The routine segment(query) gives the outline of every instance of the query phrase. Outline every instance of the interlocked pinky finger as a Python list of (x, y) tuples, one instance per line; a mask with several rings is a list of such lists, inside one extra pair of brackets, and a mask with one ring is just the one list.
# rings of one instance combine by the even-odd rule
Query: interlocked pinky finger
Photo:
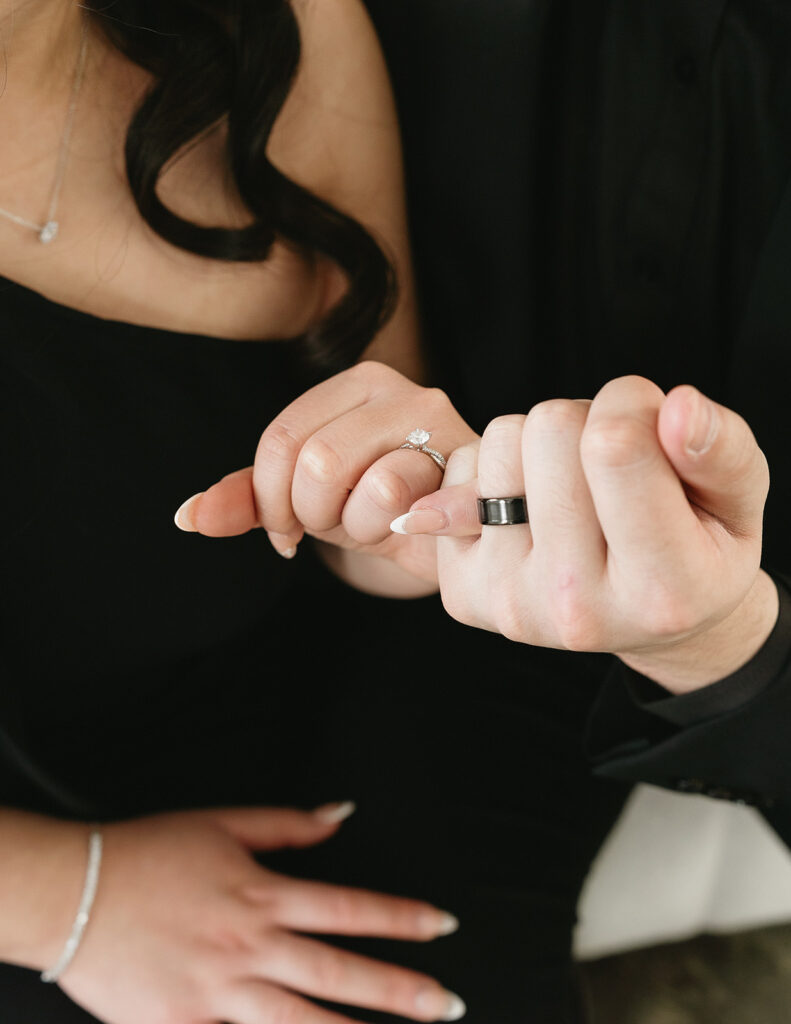
[(478, 439), (472, 442), (456, 448), (449, 456), (441, 487), (457, 486), (470, 483), (476, 479), (478, 474), (478, 456), (480, 440)]
[(239, 983), (233, 991), (227, 994), (215, 1011), (218, 1019), (225, 1024), (274, 1024), (286, 1020), (291, 1024), (361, 1024), (347, 1016), (323, 1009), (304, 999), (267, 982), (251, 979)]
[(480, 538), (470, 537), (437, 537), (437, 564), (441, 598), (446, 612), (455, 620), (461, 624), (489, 631), (497, 631), (488, 614), (486, 595), (481, 592), (480, 580), (488, 577), (487, 559), (482, 556), (482, 546)]
[[(490, 422), (482, 436), (478, 461), (478, 484), (481, 499), (508, 499), (524, 497), (526, 491), (525, 474), (523, 463), (523, 445), (527, 416), (514, 414), (499, 417)], [(509, 525), (491, 525), (483, 527), (481, 543), (491, 573), (509, 573), (523, 562), (532, 549), (532, 531), (525, 522)]]
[[(437, 537), (437, 565), (441, 596), (445, 609), (452, 618), (463, 624), (485, 628), (484, 624), (477, 620), (468, 589), (465, 585), (470, 565), (473, 561), (480, 542), (480, 531), (458, 536)], [(450, 456), (438, 498), (442, 498), (443, 490), (450, 488), (456, 494), (466, 487), (475, 488), (478, 469), (478, 456), (480, 440), (456, 449)]]
[(482, 498), (504, 498), (525, 494), (525, 485), (522, 452), (523, 434), (526, 422), (526, 416), (519, 414), (501, 416), (491, 421), (486, 428), (482, 437), (478, 457), (478, 479)]
[[(439, 582), (444, 606), (453, 618), (465, 624), (515, 637), (519, 634), (523, 625), (518, 601), (523, 589), (522, 575), (532, 548), (532, 537), (529, 524), (485, 525), (478, 541), (441, 538), (437, 541)], [(490, 423), (483, 434), (477, 454), (478, 493), (482, 499), (505, 499), (525, 496), (525, 484), (522, 449), (525, 415), (501, 416)]]

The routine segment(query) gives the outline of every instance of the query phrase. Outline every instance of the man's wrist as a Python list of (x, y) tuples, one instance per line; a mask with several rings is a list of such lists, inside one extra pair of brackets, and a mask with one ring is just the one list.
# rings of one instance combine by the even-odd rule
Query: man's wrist
[(647, 652), (633, 652), (617, 655), (628, 667), (659, 684), (671, 693), (678, 695), (695, 691), (718, 681), (734, 673), (752, 659), (766, 642), (777, 620), (779, 608), (779, 598), (775, 582), (761, 569), (744, 600), (729, 616), (707, 631), (683, 641)]

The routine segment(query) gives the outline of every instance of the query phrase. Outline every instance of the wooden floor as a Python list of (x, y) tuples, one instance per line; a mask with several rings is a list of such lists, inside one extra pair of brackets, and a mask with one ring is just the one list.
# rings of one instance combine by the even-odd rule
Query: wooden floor
[(724, 937), (702, 937), (688, 942), (637, 951), (588, 963), (582, 967), (590, 1024), (791, 1024), (791, 926), (781, 926)]

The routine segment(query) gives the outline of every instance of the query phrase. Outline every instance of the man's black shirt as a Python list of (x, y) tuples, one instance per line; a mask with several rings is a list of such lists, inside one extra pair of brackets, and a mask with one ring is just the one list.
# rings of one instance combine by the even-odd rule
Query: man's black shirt
[[(791, 4), (768, 0), (367, 0), (388, 58), (402, 118), (414, 247), (427, 337), (436, 377), (479, 431), (495, 415), (525, 411), (544, 398), (591, 397), (608, 379), (636, 372), (666, 388), (690, 382), (746, 417), (768, 458), (773, 482), (766, 514), (764, 566), (775, 574), (791, 571), (791, 551), (786, 512), (791, 496), (791, 470), (787, 450), (788, 385), (791, 369)], [(589, 729), (598, 772), (757, 803), (791, 840), (791, 760), (784, 741), (791, 713), (791, 624), (784, 613), (767, 646), (742, 672), (690, 698), (665, 697), (614, 662)], [(606, 746), (616, 724), (622, 735), (616, 746)]]

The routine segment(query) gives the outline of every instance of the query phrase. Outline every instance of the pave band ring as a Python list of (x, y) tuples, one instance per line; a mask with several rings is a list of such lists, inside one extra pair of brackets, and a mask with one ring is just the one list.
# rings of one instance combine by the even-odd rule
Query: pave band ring
[(440, 469), (444, 472), (447, 464), (446, 459), (440, 452), (433, 448), (429, 447), (427, 443), (431, 437), (431, 433), (421, 428), (415, 428), (406, 438), (405, 443), (400, 446), (400, 449), (405, 449), (422, 452), (430, 457)]
[(500, 498), (478, 499), (478, 519), (483, 526), (528, 524), (529, 520), (525, 495), (516, 497)]

